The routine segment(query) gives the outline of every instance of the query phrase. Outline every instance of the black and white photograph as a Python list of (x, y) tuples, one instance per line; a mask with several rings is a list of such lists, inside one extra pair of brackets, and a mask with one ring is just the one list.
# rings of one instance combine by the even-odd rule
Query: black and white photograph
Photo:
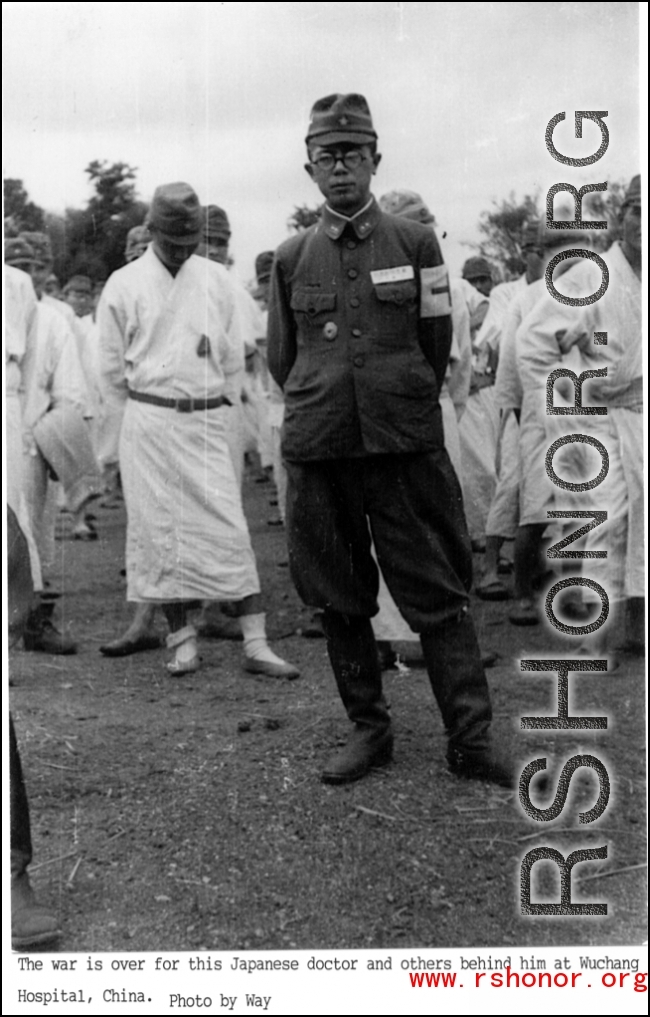
[[(163, 1013), (183, 1007), (288, 1013), (540, 1012), (568, 991), (567, 1013), (637, 1013), (647, 1006), (646, 853), (645, 345), (642, 341), (642, 194), (646, 188), (644, 7), (636, 3), (7, 3), (3, 5), (5, 619), (5, 860), (5, 1012)], [(529, 990), (522, 1001), (488, 998), (501, 987)]]

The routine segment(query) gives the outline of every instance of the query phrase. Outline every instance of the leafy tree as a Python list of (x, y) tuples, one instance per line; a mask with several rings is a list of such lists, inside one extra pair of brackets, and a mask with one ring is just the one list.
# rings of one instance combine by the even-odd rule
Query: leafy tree
[(124, 252), (127, 233), (133, 226), (142, 224), (145, 220), (148, 206), (137, 199), (135, 185), (136, 169), (122, 162), (110, 164), (105, 161), (94, 160), (85, 169), (95, 191), (84, 210), (67, 209), (65, 215), (65, 243), (55, 265), (55, 271), (65, 279), (76, 273), (86, 274), (95, 280), (102, 279), (124, 264)]
[(19, 231), (42, 231), (44, 227), (44, 211), (34, 203), (30, 201), (22, 180), (7, 177), (4, 181), (4, 216), (12, 219)]
[[(607, 229), (595, 231), (591, 234), (593, 246), (596, 251), (605, 251), (617, 240), (621, 238), (622, 234), (619, 218), (620, 210), (629, 181), (609, 181), (607, 191), (603, 192), (592, 192), (586, 195), (583, 201), (583, 219), (606, 220), (608, 224)], [(573, 211), (569, 211), (567, 217), (573, 217)]]
[(95, 194), (88, 203), (88, 209), (96, 216), (103, 219), (116, 217), (131, 209), (136, 200), (135, 179), (136, 170), (124, 163), (107, 164), (106, 161), (93, 160), (85, 170), (95, 188)]
[(294, 206), (294, 211), (289, 219), (287, 224), (290, 230), (299, 233), (307, 229), (313, 225), (320, 219), (322, 211), (322, 207), (311, 207), (307, 205), (301, 206)]
[(512, 191), (508, 198), (492, 202), (493, 210), (482, 212), (477, 228), (484, 238), (479, 244), (472, 244), (484, 258), (499, 266), (505, 278), (511, 278), (520, 274), (525, 269), (520, 254), (523, 227), (531, 220), (542, 218), (539, 203), (539, 195), (526, 195), (520, 202)]
[[(595, 251), (606, 251), (614, 241), (621, 237), (621, 226), (619, 220), (620, 210), (629, 181), (612, 180), (607, 182), (607, 190), (590, 192), (585, 195), (582, 202), (582, 218), (586, 223), (590, 220), (604, 220), (608, 224), (606, 230), (590, 230), (591, 245)], [(575, 202), (567, 193), (559, 192), (557, 204), (555, 208), (555, 219), (571, 221), (575, 216)], [(579, 189), (579, 183), (574, 185)]]
[[(499, 267), (505, 278), (512, 278), (520, 274), (525, 267), (520, 257), (520, 248), (523, 227), (531, 220), (544, 218), (546, 213), (545, 203), (540, 194), (526, 195), (519, 201), (512, 191), (508, 198), (493, 202), (493, 208), (481, 214), (478, 228), (484, 239), (478, 244), (471, 244), (480, 254)], [(609, 181), (607, 191), (587, 193), (583, 200), (583, 219), (606, 220), (609, 224), (607, 230), (595, 230), (590, 233), (593, 248), (597, 251), (605, 251), (620, 237), (619, 212), (627, 186), (626, 181)], [(575, 213), (573, 200), (560, 192), (555, 209), (555, 219), (573, 220)]]

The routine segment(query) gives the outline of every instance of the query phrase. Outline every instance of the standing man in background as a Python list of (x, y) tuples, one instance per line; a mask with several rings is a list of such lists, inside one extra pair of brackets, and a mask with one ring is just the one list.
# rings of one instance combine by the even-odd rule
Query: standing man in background
[[(236, 600), (244, 643), (244, 668), (249, 672), (287, 678), (298, 678), (298, 670), (275, 655), (267, 643), (256, 565), (227, 440), (227, 425), (222, 412), (236, 397), (234, 386), (243, 366), (244, 343), (236, 296), (226, 270), (220, 265), (195, 256), (202, 235), (203, 213), (196, 194), (188, 184), (178, 183), (157, 187), (147, 220), (153, 241), (142, 256), (111, 275), (98, 307), (102, 371), (108, 399), (124, 412), (118, 453), (127, 510), (127, 562), (128, 600), (162, 605), (170, 628), (167, 644), (176, 651), (167, 669), (178, 676), (198, 669), (197, 632), (187, 613), (202, 600)], [(134, 635), (128, 631), (122, 641), (130, 642)]]

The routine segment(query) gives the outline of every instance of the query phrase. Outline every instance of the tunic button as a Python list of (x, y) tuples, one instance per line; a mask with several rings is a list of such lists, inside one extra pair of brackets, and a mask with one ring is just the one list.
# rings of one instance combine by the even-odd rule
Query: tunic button
[(358, 272), (356, 269), (352, 268), (348, 270), (347, 274), (350, 279), (354, 279), (358, 277)]
[(349, 302), (351, 306), (355, 308), (360, 306), (360, 302), (359, 298), (355, 297), (352, 297)]
[(351, 250), (355, 250), (357, 245), (355, 241), (351, 240), (347, 242), (347, 248)]
[(362, 333), (361, 329), (357, 328), (352, 328), (351, 332), (354, 337), (359, 337), (363, 334)]
[(365, 362), (364, 357), (360, 355), (356, 356), (355, 355), (353, 362), (356, 367), (363, 367)]
[(333, 341), (336, 337), (338, 333), (338, 328), (335, 322), (327, 322), (323, 328), (323, 334), (326, 341)]

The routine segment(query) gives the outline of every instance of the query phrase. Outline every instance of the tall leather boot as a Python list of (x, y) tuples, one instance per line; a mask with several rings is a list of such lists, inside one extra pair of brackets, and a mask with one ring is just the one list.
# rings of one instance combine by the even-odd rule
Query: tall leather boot
[(439, 706), (448, 737), (447, 761), (452, 772), (467, 778), (487, 780), (511, 788), (514, 780), (512, 767), (506, 756), (497, 755), (492, 744), (490, 733), (492, 714), (490, 695), (482, 664), (480, 651), (471, 617), (465, 612), (457, 619), (453, 619), (420, 636), (424, 656), (433, 692)]
[(13, 721), (10, 714), (10, 817), (11, 863), (12, 948), (19, 950), (43, 944), (57, 938), (60, 934), (57, 919), (48, 909), (39, 905), (34, 896), (27, 872), (32, 856), (29, 808)]
[(37, 902), (30, 884), (27, 871), (16, 874), (12, 873), (11, 880), (12, 928), (12, 949), (23, 950), (30, 947), (39, 946), (59, 938), (60, 932), (58, 921), (55, 915)]
[(23, 637), (25, 651), (38, 651), (52, 654), (65, 655), (75, 654), (77, 650), (76, 643), (69, 637), (60, 632), (53, 623), (52, 618), (56, 603), (53, 597), (45, 593), (30, 612), (26, 622)]
[(382, 681), (377, 650), (370, 620), (366, 618), (348, 617), (335, 612), (325, 611), (323, 617), (323, 627), (326, 636), (328, 652), (341, 699), (349, 716), (355, 727), (346, 746), (329, 760), (321, 775), (323, 782), (333, 784), (349, 783), (363, 777), (371, 768), (389, 763), (392, 757), (393, 739), (389, 715), (382, 691)]

